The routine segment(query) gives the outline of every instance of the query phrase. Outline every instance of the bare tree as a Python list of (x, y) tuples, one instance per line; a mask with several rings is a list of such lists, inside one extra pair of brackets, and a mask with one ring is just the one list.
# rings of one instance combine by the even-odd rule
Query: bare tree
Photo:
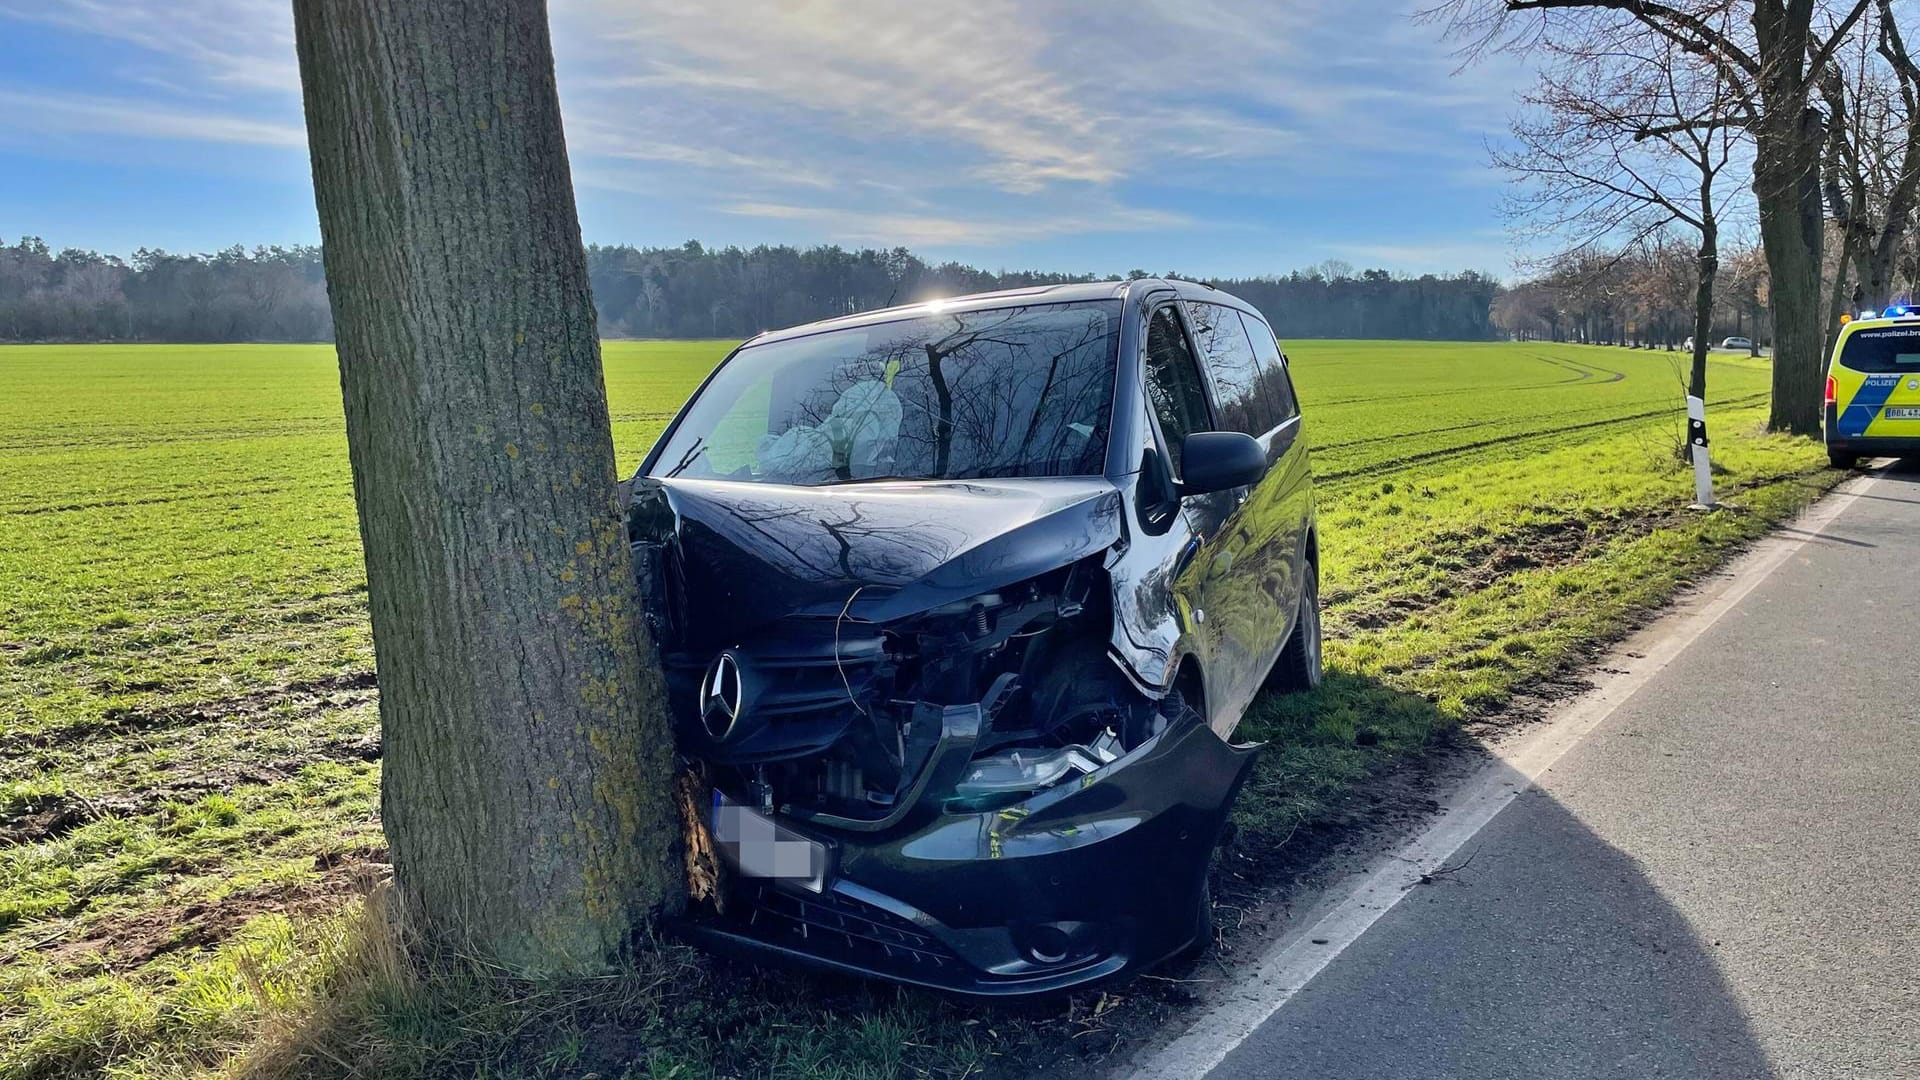
[(1520, 340), (1561, 340), (1562, 320), (1559, 293), (1548, 283), (1537, 281), (1526, 281), (1505, 289), (1496, 297), (1492, 306), (1491, 317), (1496, 326), (1511, 337)]
[(1734, 158), (1745, 107), (1722, 65), (1683, 51), (1671, 38), (1628, 22), (1594, 37), (1562, 39), (1548, 47), (1553, 60), (1525, 101), (1530, 110), (1514, 123), (1515, 149), (1495, 154), (1496, 162), (1523, 182), (1510, 210), (1535, 228), (1570, 237), (1577, 252), (1612, 245), (1626, 252), (1648, 251), (1647, 268), (1657, 269), (1659, 243), (1675, 226), (1686, 226), (1696, 238), (1691, 369), (1686, 390), (1699, 502), (1713, 504), (1703, 415), (1721, 223), (1728, 192), (1717, 181)]
[[(1426, 13), (1463, 41), (1469, 53), (1499, 48), (1529, 49), (1573, 37), (1605, 37), (1633, 24), (1714, 65), (1742, 104), (1740, 122), (1754, 143), (1753, 185), (1772, 285), (1774, 351), (1771, 429), (1811, 435), (1820, 431), (1825, 318), (1820, 296), (1825, 226), (1819, 167), (1827, 139), (1826, 116), (1818, 106), (1817, 79), (1874, 0), (1853, 0), (1827, 5), (1812, 0), (1450, 0)], [(1815, 32), (1815, 16), (1825, 11), (1829, 17), (1822, 32)], [(1659, 134), (1658, 125), (1648, 125), (1647, 136)]]
[[(1823, 165), (1823, 190), (1842, 242), (1829, 315), (1850, 307), (1879, 310), (1894, 299), (1896, 262), (1901, 246), (1913, 230), (1916, 198), (1920, 191), (1920, 125), (1912, 122), (1920, 105), (1920, 68), (1910, 56), (1890, 0), (1877, 0), (1871, 33), (1857, 35), (1850, 55), (1838, 56), (1821, 75), (1821, 93), (1830, 117), (1828, 147)], [(1850, 270), (1855, 286), (1850, 295), (1844, 288)]]
[(1764, 335), (1762, 328), (1771, 306), (1771, 285), (1765, 253), (1758, 245), (1744, 244), (1722, 253), (1720, 281), (1717, 291), (1721, 297), (1723, 314), (1731, 314), (1734, 332), (1758, 342)]
[[(1696, 290), (1698, 273), (1698, 241), (1687, 242), (1677, 229), (1675, 235), (1662, 235), (1639, 247), (1628, 267), (1627, 286), (1635, 323), (1634, 340), (1645, 348), (1663, 348), (1672, 352), (1688, 334), (1696, 337), (1691, 299)], [(1683, 367), (1679, 382), (1684, 392), (1688, 384), (1688, 371)]]
[(680, 827), (671, 797), (671, 743), (658, 676), (645, 657), (635, 577), (616, 503), (614, 460), (595, 324), (561, 124), (543, 0), (295, 0), (296, 40), (338, 350), (380, 685), (383, 734), (382, 809), (402, 909), (429, 946), (533, 974), (595, 970), (618, 958), (651, 913), (677, 903), (684, 881), (669, 856)]

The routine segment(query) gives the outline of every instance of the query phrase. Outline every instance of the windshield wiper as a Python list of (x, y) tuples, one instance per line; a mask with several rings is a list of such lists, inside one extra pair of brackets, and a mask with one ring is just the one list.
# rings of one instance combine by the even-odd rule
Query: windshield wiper
[(664, 475), (670, 479), (676, 477), (685, 470), (705, 451), (706, 443), (704, 436), (696, 438), (694, 443), (683, 456), (677, 464)]
[(939, 481), (950, 478), (894, 474), (830, 480), (816, 486), (840, 486), (888, 482)]

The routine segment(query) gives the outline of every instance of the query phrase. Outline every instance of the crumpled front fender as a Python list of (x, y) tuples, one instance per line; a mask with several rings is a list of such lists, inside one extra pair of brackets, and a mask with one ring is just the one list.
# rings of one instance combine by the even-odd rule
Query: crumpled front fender
[(1229, 746), (1193, 714), (1104, 768), (1005, 808), (942, 815), (909, 835), (873, 845), (845, 843), (840, 847), (840, 876), (865, 891), (898, 901), (901, 915), (920, 923), (978, 968), (997, 974), (1034, 975), (1033, 966), (1014, 952), (1021, 926), (1072, 923), (1088, 956), (1118, 968), (1153, 964), (1191, 943), (1209, 860), (1235, 796), (1259, 751), (1257, 746)]
[(825, 897), (812, 902), (802, 893), (763, 886), (760, 900), (745, 899), (727, 915), (694, 920), (686, 929), (711, 946), (759, 958), (784, 960), (982, 997), (1046, 993), (1113, 977), (1154, 964), (1192, 944), (1203, 925), (1199, 917), (1208, 859), (1259, 748), (1228, 745), (1191, 713), (1145, 744), (1095, 772), (1002, 809), (918, 816), (897, 831), (882, 835), (809, 830), (833, 848), (836, 870)]

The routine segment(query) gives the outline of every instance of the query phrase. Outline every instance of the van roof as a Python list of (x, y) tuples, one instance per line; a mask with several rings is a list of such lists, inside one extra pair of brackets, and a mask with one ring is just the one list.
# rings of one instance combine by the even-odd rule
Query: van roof
[(1019, 303), (1065, 303), (1128, 298), (1150, 292), (1170, 291), (1185, 299), (1204, 299), (1258, 315), (1258, 311), (1242, 300), (1203, 283), (1179, 279), (1143, 278), (1033, 286), (928, 300), (827, 319), (778, 330), (764, 331), (749, 340), (754, 344), (807, 336), (829, 330), (888, 322), (940, 312), (983, 310)]

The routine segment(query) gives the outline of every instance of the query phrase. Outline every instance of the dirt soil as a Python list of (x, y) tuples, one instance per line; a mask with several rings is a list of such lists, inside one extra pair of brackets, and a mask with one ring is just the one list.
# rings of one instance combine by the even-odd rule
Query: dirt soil
[(316, 880), (244, 890), (219, 900), (150, 908), (119, 918), (101, 918), (76, 937), (59, 937), (40, 943), (40, 949), (49, 959), (62, 963), (91, 959), (112, 972), (133, 969), (160, 955), (180, 949), (217, 944), (255, 916), (275, 912), (293, 917), (325, 915), (350, 898), (366, 896), (391, 876), (385, 848), (333, 854), (315, 860)]
[(370, 699), (377, 684), (372, 672), (356, 672), (264, 689), (200, 704), (154, 708), (116, 707), (105, 710), (100, 725), (77, 726), (20, 735), (22, 745), (41, 748), (57, 747), (128, 733), (160, 731), (178, 727), (246, 721), (275, 715), (290, 705), (296, 716), (311, 715)]

